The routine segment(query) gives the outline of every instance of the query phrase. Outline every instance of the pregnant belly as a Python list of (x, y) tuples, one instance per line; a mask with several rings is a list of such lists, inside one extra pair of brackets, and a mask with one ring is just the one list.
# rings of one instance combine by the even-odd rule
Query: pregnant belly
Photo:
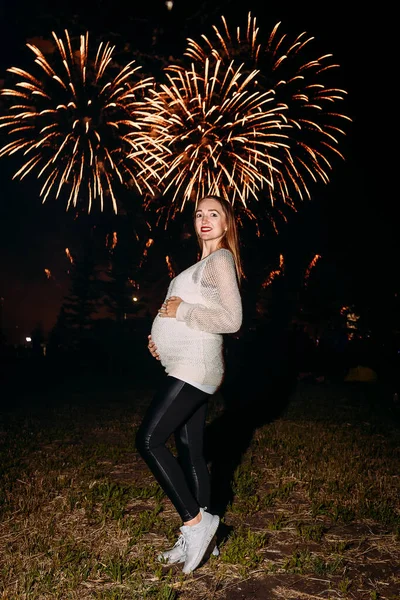
[(190, 333), (185, 323), (176, 321), (176, 319), (165, 318), (157, 316), (154, 320), (151, 331), (151, 335), (161, 359), (162, 363), (169, 361), (182, 351), (182, 345), (188, 342)]
[(151, 335), (159, 354), (162, 365), (166, 368), (179, 363), (181, 365), (192, 365), (194, 361), (208, 362), (221, 361), (220, 357), (222, 345), (222, 336), (218, 336), (213, 334), (190, 329), (184, 322), (169, 318), (165, 318), (157, 316), (154, 320), (151, 331)]

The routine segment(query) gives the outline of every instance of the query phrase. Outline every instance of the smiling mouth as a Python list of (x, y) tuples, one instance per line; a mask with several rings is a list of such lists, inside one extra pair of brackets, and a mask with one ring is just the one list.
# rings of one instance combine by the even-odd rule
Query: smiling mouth
[(211, 231), (211, 228), (206, 227), (202, 227), (201, 230), (201, 232), (206, 232)]

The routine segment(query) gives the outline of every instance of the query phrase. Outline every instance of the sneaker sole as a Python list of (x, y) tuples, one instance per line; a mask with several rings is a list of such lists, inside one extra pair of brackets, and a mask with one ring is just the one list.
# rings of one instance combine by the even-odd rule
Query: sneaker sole
[(184, 566), (183, 571), (184, 574), (188, 574), (195, 570), (200, 563), (206, 552), (217, 530), (219, 525), (220, 519), (218, 515), (214, 515), (212, 523), (211, 523), (203, 544), (197, 555), (190, 568)]

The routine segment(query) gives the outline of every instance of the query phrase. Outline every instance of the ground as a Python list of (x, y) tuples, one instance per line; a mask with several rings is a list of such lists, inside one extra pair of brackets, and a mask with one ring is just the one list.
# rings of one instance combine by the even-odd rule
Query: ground
[[(384, 386), (351, 383), (297, 382), (284, 402), (277, 407), (265, 390), (254, 391), (238, 403), (229, 403), (220, 393), (210, 403), (206, 434), (206, 454), (212, 478), (212, 509), (222, 517), (217, 537), (221, 556), (210, 558), (190, 576), (182, 576), (181, 565), (159, 565), (154, 557), (174, 542), (181, 524), (169, 500), (162, 494), (134, 447), (134, 434), (154, 390), (138, 386), (116, 386), (111, 382), (95, 385), (89, 378), (84, 384), (62, 385), (56, 393), (25, 392), (14, 404), (3, 409), (0, 431), (4, 461), (3, 477), (0, 567), (4, 580), (0, 587), (1, 600), (123, 600), (128, 599), (151, 600), (310, 600), (315, 599), (400, 600), (399, 407), (392, 404)], [(257, 420), (251, 418), (258, 405)]]

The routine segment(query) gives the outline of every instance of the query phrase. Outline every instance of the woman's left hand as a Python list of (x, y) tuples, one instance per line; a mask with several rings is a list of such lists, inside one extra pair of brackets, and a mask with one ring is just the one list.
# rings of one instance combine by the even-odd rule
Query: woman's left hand
[(182, 301), (181, 297), (172, 296), (166, 300), (158, 311), (158, 315), (162, 317), (176, 318), (176, 313), (179, 306)]

